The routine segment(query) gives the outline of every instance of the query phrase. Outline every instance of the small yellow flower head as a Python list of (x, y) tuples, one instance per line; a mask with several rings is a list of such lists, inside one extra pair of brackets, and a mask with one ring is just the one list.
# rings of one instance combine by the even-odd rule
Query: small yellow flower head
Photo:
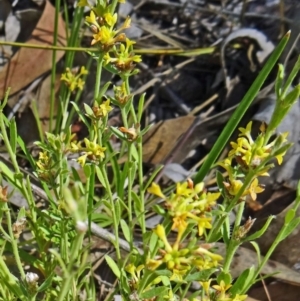
[(163, 199), (167, 198), (166, 197), (162, 192), (160, 186), (157, 184), (153, 182), (152, 182), (151, 186), (147, 189), (148, 193), (153, 194)]
[(71, 92), (78, 88), (78, 89), (83, 90), (83, 89), (85, 82), (80, 77), (84, 75), (89, 73), (88, 72), (85, 68), (86, 67), (81, 67), (80, 71), (76, 76), (77, 71), (76, 70), (72, 71), (68, 68), (66, 68), (66, 72), (61, 75), (61, 81), (64, 81), (65, 83), (68, 87)]
[(102, 118), (107, 116), (109, 112), (113, 110), (113, 109), (110, 105), (110, 100), (108, 99), (99, 106), (97, 105), (95, 105), (92, 109), (94, 113), (96, 119)]
[(163, 260), (159, 259), (148, 259), (146, 265), (149, 270), (153, 271), (157, 269), (163, 262)]
[(86, 22), (87, 22), (91, 25), (93, 25), (99, 28), (100, 28), (96, 18), (96, 16), (93, 10), (90, 11), (90, 16), (88, 16), (85, 18)]
[(254, 202), (257, 198), (257, 193), (260, 193), (264, 191), (264, 188), (260, 186), (257, 178), (255, 178), (250, 185), (249, 189), (245, 191), (247, 192), (245, 193), (249, 193), (251, 197), (251, 198)]
[(124, 83), (123, 81), (121, 86), (114, 86), (114, 97), (117, 103), (120, 107), (124, 107), (130, 99), (131, 99), (132, 95), (127, 93), (127, 88), (126, 90), (125, 81)]
[(172, 248), (170, 244), (167, 239), (164, 226), (160, 224), (159, 225), (158, 224), (154, 230), (154, 233), (162, 240), (165, 246), (165, 248), (167, 252), (171, 252), (172, 250)]
[(207, 296), (208, 295), (209, 295), (210, 284), (211, 284), (212, 279), (207, 280), (209, 281), (200, 282), (200, 283), (202, 286)]
[(111, 13), (105, 13), (107, 14), (103, 14), (105, 15), (103, 16), (107, 24), (111, 27), (112, 27), (116, 24), (118, 16), (117, 17), (117, 13), (116, 12), (113, 16)]
[(218, 291), (218, 300), (224, 300), (226, 297), (225, 292), (233, 285), (229, 284), (226, 285), (224, 281), (222, 279), (219, 285), (213, 285), (212, 287), (216, 290)]
[(205, 229), (211, 229), (212, 227), (212, 226), (211, 222), (212, 218), (202, 217), (203, 218), (199, 218), (198, 223), (198, 235), (201, 236), (203, 235)]
[(192, 189), (188, 188), (188, 183), (186, 182), (182, 183), (177, 183), (176, 186), (176, 195), (181, 196), (187, 196), (192, 195), (190, 194), (194, 191)]

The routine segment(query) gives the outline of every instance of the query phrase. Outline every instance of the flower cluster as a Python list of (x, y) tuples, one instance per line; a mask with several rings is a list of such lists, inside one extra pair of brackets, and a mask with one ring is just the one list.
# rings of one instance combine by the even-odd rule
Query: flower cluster
[(197, 224), (199, 236), (203, 236), (205, 229), (211, 229), (211, 219), (210, 213), (211, 209), (215, 204), (221, 193), (214, 193), (206, 192), (204, 188), (204, 184), (200, 183), (194, 186), (193, 182), (189, 179), (186, 183), (177, 183), (176, 192), (169, 197), (166, 197), (162, 192), (158, 184), (152, 183), (151, 187), (148, 190), (148, 192), (165, 199), (165, 206), (173, 219), (172, 230), (177, 230), (179, 234), (183, 234), (189, 222), (193, 222)]
[(110, 101), (109, 99), (103, 102), (99, 105), (96, 101), (95, 104), (92, 108), (93, 114), (93, 116), (89, 116), (93, 119), (97, 119), (104, 118), (108, 115), (108, 113), (112, 111), (113, 109), (110, 105)]
[(124, 107), (132, 97), (132, 95), (130, 94), (128, 94), (125, 84), (125, 82), (124, 82), (119, 86), (114, 86), (114, 97), (115, 103), (121, 107)]
[(75, 143), (76, 142), (71, 142), (71, 146), (70, 151), (74, 153), (81, 153), (81, 155), (77, 160), (77, 162), (83, 167), (86, 163), (87, 158), (91, 161), (96, 162), (100, 162), (104, 157), (105, 159), (105, 153), (106, 147), (103, 147), (98, 144), (94, 141), (90, 141), (89, 139), (85, 138), (84, 139), (84, 147), (82, 141)]
[(79, 73), (75, 70), (76, 71), (71, 71), (70, 68), (66, 68), (66, 72), (61, 75), (61, 81), (64, 81), (65, 83), (68, 87), (71, 92), (78, 88), (78, 89), (83, 90), (83, 89), (85, 82), (80, 78), (84, 75), (88, 74), (88, 72), (85, 68), (83, 65), (83, 67), (82, 66)]
[(37, 169), (37, 173), (39, 177), (40, 178), (44, 181), (47, 182), (51, 181), (55, 176), (55, 172), (53, 169), (53, 161), (51, 156), (49, 152), (48, 151), (44, 151), (39, 153), (39, 158), (37, 162), (36, 163)]
[(177, 184), (176, 192), (169, 197), (165, 196), (158, 185), (153, 183), (147, 191), (164, 199), (168, 213), (172, 218), (172, 230), (177, 231), (177, 237), (175, 242), (172, 246), (167, 239), (164, 226), (158, 225), (154, 231), (163, 243), (165, 247), (160, 250), (160, 254), (153, 259), (148, 259), (147, 267), (153, 270), (165, 262), (168, 269), (173, 272), (172, 280), (182, 281), (183, 278), (192, 267), (196, 267), (200, 270), (216, 267), (222, 259), (220, 255), (212, 253), (206, 247), (197, 245), (196, 242), (191, 241), (187, 247), (182, 247), (182, 237), (189, 224), (197, 225), (199, 237), (203, 235), (206, 229), (212, 228), (212, 219), (210, 212), (216, 201), (220, 195), (219, 193), (206, 193), (203, 182), (194, 186), (192, 180), (186, 182)]
[(165, 247), (159, 250), (160, 254), (153, 259), (148, 258), (147, 264), (147, 268), (151, 270), (157, 269), (161, 264), (165, 263), (167, 267), (172, 273), (170, 280), (175, 281), (183, 281), (186, 274), (194, 267), (200, 270), (208, 269), (212, 268), (217, 267), (222, 260), (222, 256), (212, 253), (207, 249), (211, 247), (210, 245), (206, 246), (197, 246), (196, 242), (192, 241), (187, 247), (182, 247), (179, 243), (181, 236), (179, 233), (175, 242), (173, 245), (170, 244), (166, 236), (165, 230), (164, 226), (159, 224), (154, 231), (163, 243)]
[(133, 70), (136, 62), (142, 61), (139, 55), (135, 55), (132, 51), (132, 46), (134, 42), (127, 38), (123, 31), (130, 27), (131, 21), (130, 17), (127, 17), (120, 28), (115, 29), (118, 18), (117, 13), (112, 13), (111, 5), (108, 5), (107, 1), (99, 1), (95, 7), (92, 7), (87, 0), (80, 0), (77, 6), (87, 6), (91, 8), (90, 15), (86, 17), (86, 22), (92, 31), (93, 33), (93, 39), (90, 45), (97, 45), (104, 54), (104, 63), (113, 65), (119, 72), (127, 72)]
[(231, 284), (227, 284), (222, 280), (217, 284), (211, 286), (211, 283), (212, 279), (209, 280), (204, 282), (201, 282), (204, 292), (204, 298), (199, 299), (197, 298), (192, 299), (192, 301), (242, 301), (246, 299), (248, 295), (243, 295), (237, 294), (233, 296), (228, 291), (232, 286)]
[[(289, 146), (286, 142), (287, 133), (280, 134), (276, 139), (269, 143), (266, 141), (265, 136), (264, 126), (261, 127), (261, 132), (255, 140), (252, 138), (251, 133), (252, 122), (249, 122), (245, 128), (239, 128), (240, 133), (237, 142), (231, 142), (232, 149), (230, 151), (227, 158), (217, 164), (225, 169), (228, 174), (228, 180), (223, 182), (226, 195), (230, 199), (237, 195), (244, 183), (243, 180), (247, 174), (252, 173), (255, 175), (248, 186), (243, 192), (241, 196), (241, 200), (248, 200), (255, 201), (257, 198), (257, 194), (263, 192), (264, 188), (260, 185), (257, 176), (268, 176), (268, 170), (274, 165), (268, 163), (273, 158), (277, 159), (278, 164), (282, 164), (283, 157)], [(237, 164), (234, 166), (234, 159)]]

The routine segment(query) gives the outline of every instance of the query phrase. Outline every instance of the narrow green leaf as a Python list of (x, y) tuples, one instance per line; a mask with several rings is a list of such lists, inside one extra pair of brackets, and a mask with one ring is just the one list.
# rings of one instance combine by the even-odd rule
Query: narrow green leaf
[(295, 64), (286, 81), (282, 90), (283, 90), (282, 93), (284, 97), (286, 93), (289, 89), (292, 84), (292, 83), (294, 79), (297, 75), (300, 69), (300, 56), (298, 56), (298, 58)]
[(224, 178), (222, 174), (218, 169), (216, 172), (216, 178), (218, 187), (223, 197), (226, 198), (224, 183)]
[(194, 274), (189, 274), (184, 280), (188, 282), (197, 281), (207, 281), (210, 277), (211, 275), (217, 271), (218, 270), (213, 268), (211, 269), (206, 269), (198, 272), (192, 273)]
[(115, 262), (109, 255), (105, 255), (105, 259), (108, 265), (111, 269), (112, 271), (118, 279), (120, 279), (121, 273), (120, 274), (120, 270), (119, 268)]
[(40, 292), (46, 291), (49, 287), (53, 285), (53, 279), (54, 275), (56, 275), (53, 271), (45, 280), (38, 288), (37, 291)]
[(240, 294), (244, 293), (244, 288), (248, 287), (249, 282), (250, 283), (254, 283), (255, 281), (255, 279), (253, 279), (254, 273), (255, 275), (255, 270), (254, 266), (253, 266), (248, 269), (244, 270), (242, 273), (235, 282), (233, 286), (230, 288), (229, 292), (233, 295)]
[(10, 145), (14, 154), (16, 154), (17, 142), (17, 129), (16, 124), (14, 116), (10, 121), (9, 125), (10, 137), (9, 136), (10, 141)]
[(121, 208), (119, 199), (117, 198), (114, 203), (114, 208), (117, 222), (119, 223), (121, 219)]
[(144, 93), (140, 96), (139, 100), (138, 105), (137, 122), (139, 123), (141, 122), (142, 116), (144, 109), (144, 105), (145, 97), (146, 93)]
[(87, 127), (89, 130), (90, 126), (90, 125), (83, 113), (81, 111), (77, 104), (75, 102), (71, 102), (71, 103), (73, 106), (76, 112), (79, 116), (80, 118)]
[(106, 82), (108, 83), (105, 83), (102, 87), (99, 92), (99, 99), (101, 99), (104, 95), (111, 84), (111, 82)]
[(268, 228), (271, 222), (275, 217), (276, 216), (269, 216), (266, 222), (262, 228), (258, 231), (249, 236), (242, 240), (244, 241), (242, 242), (249, 241), (255, 240), (263, 235)]
[(286, 227), (279, 239), (281, 240), (279, 241), (282, 241), (288, 236), (299, 226), (300, 222), (300, 217), (293, 219)]
[(298, 85), (294, 87), (292, 91), (288, 93), (284, 99), (282, 101), (283, 105), (286, 106), (291, 107), (298, 99), (300, 95), (300, 85)]
[(141, 299), (149, 299), (162, 295), (167, 295), (167, 292), (168, 288), (164, 287), (155, 287), (153, 288), (148, 290), (141, 294)]
[(269, 74), (273, 68), (285, 47), (289, 39), (290, 35), (290, 30), (282, 39), (271, 55), (268, 60), (251, 86), (228, 122), (225, 127), (212, 149), (211, 149), (207, 158), (194, 178), (194, 182), (197, 183), (201, 182), (207, 174), (209, 170), (214, 163), (217, 159), (227, 143), (229, 139), (252, 102), (257, 95), (259, 91)]
[(275, 90), (277, 98), (278, 99), (280, 99), (281, 94), (283, 85), (284, 73), (284, 66), (281, 64), (279, 64), (278, 67), (278, 71), (277, 76), (275, 82)]
[(295, 217), (295, 213), (296, 213), (294, 209), (290, 209), (290, 211), (289, 209), (285, 216), (285, 224), (289, 224), (294, 218)]
[(155, 270), (155, 274), (158, 276), (165, 276), (170, 277), (172, 276), (172, 272), (169, 270), (163, 269), (165, 270)]
[(158, 239), (157, 235), (152, 232), (150, 237), (149, 246), (149, 250), (151, 255), (154, 256), (155, 254), (154, 255), (154, 250), (156, 250)]
[(85, 176), (88, 178), (91, 176), (91, 166), (87, 164), (85, 164), (83, 168)]
[(94, 116), (94, 113), (91, 107), (85, 103), (84, 104), (84, 109), (87, 115), (90, 116)]
[(121, 219), (120, 223), (122, 230), (124, 236), (127, 242), (130, 242), (131, 239), (130, 230), (127, 223), (126, 223), (124, 219)]

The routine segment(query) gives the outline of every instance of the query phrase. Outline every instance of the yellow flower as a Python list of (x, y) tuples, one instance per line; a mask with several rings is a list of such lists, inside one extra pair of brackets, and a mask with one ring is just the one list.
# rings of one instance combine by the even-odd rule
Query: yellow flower
[(116, 12), (113, 16), (111, 13), (105, 13), (107, 14), (103, 14), (105, 15), (103, 16), (107, 24), (111, 27), (115, 25), (117, 21), (117, 14)]
[(78, 158), (77, 161), (83, 168), (84, 166), (85, 165), (88, 154), (87, 153), (83, 155)]
[(167, 252), (171, 252), (173, 250), (167, 239), (164, 226), (160, 224), (158, 224), (154, 230), (154, 232), (163, 242), (165, 246), (165, 248)]
[(212, 218), (208, 217), (210, 218), (205, 217), (201, 217), (200, 219), (199, 217), (198, 224), (198, 235), (201, 236), (203, 235), (204, 231), (204, 229), (211, 229), (212, 227), (211, 222)]
[(211, 284), (212, 279), (207, 280), (209, 281), (205, 281), (201, 282), (200, 280), (200, 283), (202, 286), (206, 294), (209, 295), (210, 284)]
[(78, 73), (75, 71), (73, 72), (69, 69), (71, 68), (66, 68), (66, 72), (61, 75), (61, 81), (64, 81), (65, 83), (68, 87), (71, 92), (72, 92), (77, 88), (81, 90), (83, 90), (84, 85), (85, 83), (80, 77), (83, 75), (88, 74), (88, 71), (84, 68), (86, 67), (81, 67), (80, 71), (77, 75), (74, 73)]
[(87, 16), (85, 19), (86, 21), (92, 25), (96, 26), (97, 28), (101, 28), (100, 27), (97, 21), (96, 16), (93, 10), (90, 11), (90, 16)]
[[(233, 285), (229, 284), (226, 285), (224, 281), (222, 279), (219, 285), (213, 285), (212, 287), (219, 292), (218, 299), (219, 300), (227, 300), (225, 299), (226, 297), (225, 292)], [(229, 298), (228, 300), (230, 300)]]
[(186, 182), (182, 183), (182, 184), (178, 182), (176, 185), (176, 195), (181, 196), (187, 196), (192, 195), (190, 194), (194, 191), (192, 189), (188, 188), (188, 183)]
[(248, 189), (244, 192), (248, 192), (250, 195), (252, 200), (255, 201), (257, 198), (257, 193), (260, 193), (264, 191), (264, 190), (265, 189), (260, 186), (259, 185), (258, 179), (256, 178), (255, 178), (250, 185), (249, 189)]
[(151, 185), (147, 190), (148, 193), (153, 194), (161, 198), (165, 199), (166, 197), (162, 192), (160, 186), (157, 184), (153, 182), (152, 183)]
[(254, 143), (254, 142), (251, 135), (252, 121), (251, 121), (247, 124), (246, 128), (244, 128), (240, 127), (239, 130), (241, 133), (240, 132), (239, 136), (243, 136), (247, 137), (250, 143), (250, 144)]
[(148, 259), (146, 265), (149, 270), (153, 271), (157, 269), (163, 262), (161, 259), (155, 260), (157, 259)]

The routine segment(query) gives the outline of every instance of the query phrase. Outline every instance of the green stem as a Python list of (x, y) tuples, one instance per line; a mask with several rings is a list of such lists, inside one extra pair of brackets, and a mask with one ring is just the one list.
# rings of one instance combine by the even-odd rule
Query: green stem
[[(143, 154), (142, 141), (142, 137), (139, 137), (137, 141), (138, 161), (138, 168), (139, 188), (139, 197), (141, 212), (141, 217), (140, 215), (138, 219), (140, 222), (141, 229), (143, 234), (147, 233), (146, 232), (146, 227), (145, 218), (146, 220), (145, 213), (145, 197), (144, 184), (143, 165)], [(143, 246), (146, 247), (146, 245)]]
[(21, 278), (24, 282), (25, 280), (25, 273), (22, 266), (21, 260), (19, 254), (17, 242), (12, 231), (12, 224), (10, 212), (8, 206), (5, 202), (4, 209), (7, 221), (8, 232), (10, 237), (10, 241), (12, 246), (13, 253), (15, 258), (16, 264), (21, 275)]
[(94, 99), (95, 101), (99, 101), (98, 98), (100, 93), (101, 79), (102, 72), (103, 66), (103, 53), (99, 53), (98, 63), (97, 66), (96, 77), (94, 93)]
[(107, 173), (102, 163), (99, 167), (105, 184), (106, 190), (108, 194), (110, 202), (112, 212), (113, 224), (113, 228), (116, 240), (115, 238), (115, 240), (114, 245), (116, 249), (116, 254), (118, 262), (119, 264), (121, 260), (121, 256), (119, 244), (119, 227), (118, 229), (119, 222), (117, 219), (114, 207), (114, 203), (110, 185), (107, 175)]
[(226, 215), (221, 216), (218, 220), (215, 221), (216, 225), (213, 228), (209, 233), (207, 239), (208, 242), (210, 242), (213, 237), (219, 232), (224, 222), (227, 217), (227, 215), (234, 207), (237, 204), (245, 190), (248, 188), (253, 179), (255, 175), (255, 171), (251, 171), (253, 172), (249, 172), (245, 179), (243, 186), (241, 188), (236, 195), (233, 200), (231, 200), (229, 205), (226, 207), (225, 211)]
[(131, 142), (128, 142), (128, 187), (128, 218), (130, 233), (130, 250), (134, 249), (133, 248), (133, 237), (134, 227), (132, 219), (133, 215), (132, 210), (132, 188), (134, 179), (134, 175), (132, 175), (132, 163), (133, 165), (132, 158), (132, 147), (133, 147)]
[(62, 109), (62, 116), (61, 131), (64, 131), (67, 123), (67, 121), (69, 117), (68, 110), (68, 106), (70, 101), (71, 91), (68, 89), (67, 95), (63, 102), (62, 103), (63, 108)]
[[(226, 256), (223, 267), (223, 271), (226, 273), (229, 273), (230, 268), (231, 264), (232, 261), (236, 251), (238, 248), (240, 244), (233, 238), (231, 238), (227, 249)], [(238, 207), (237, 215), (236, 216), (234, 228), (232, 233), (236, 233), (235, 232), (240, 226), (242, 220), (245, 204), (245, 202), (241, 202)]]
[(63, 301), (66, 295), (67, 295), (71, 288), (71, 284), (73, 280), (75, 275), (72, 271), (74, 267), (76, 260), (78, 260), (78, 255), (81, 248), (84, 235), (84, 233), (79, 233), (76, 238), (72, 247), (70, 260), (68, 265), (68, 269), (67, 273), (64, 278), (59, 296), (58, 297), (57, 301)]
[(290, 224), (285, 224), (278, 234), (276, 238), (269, 249), (267, 253), (264, 257), (263, 259), (256, 270), (252, 278), (253, 280), (254, 281), (249, 281), (249, 283), (247, 287), (245, 287), (243, 292), (240, 292), (243, 294), (247, 292), (253, 284), (254, 282), (260, 274), (262, 269), (267, 262), (274, 251), (275, 249), (281, 241), (282, 240), (281, 238), (282, 234), (286, 231), (286, 229), (289, 225)]
[[(50, 108), (50, 115), (49, 128), (49, 132), (52, 132), (53, 128), (54, 111), (55, 103), (55, 90), (56, 70), (56, 50), (53, 50), (52, 61), (51, 81)], [(54, 26), (53, 41), (53, 45), (56, 46), (57, 45), (58, 37), (58, 24), (60, 8), (60, 0), (56, 0), (55, 3), (55, 17)]]

